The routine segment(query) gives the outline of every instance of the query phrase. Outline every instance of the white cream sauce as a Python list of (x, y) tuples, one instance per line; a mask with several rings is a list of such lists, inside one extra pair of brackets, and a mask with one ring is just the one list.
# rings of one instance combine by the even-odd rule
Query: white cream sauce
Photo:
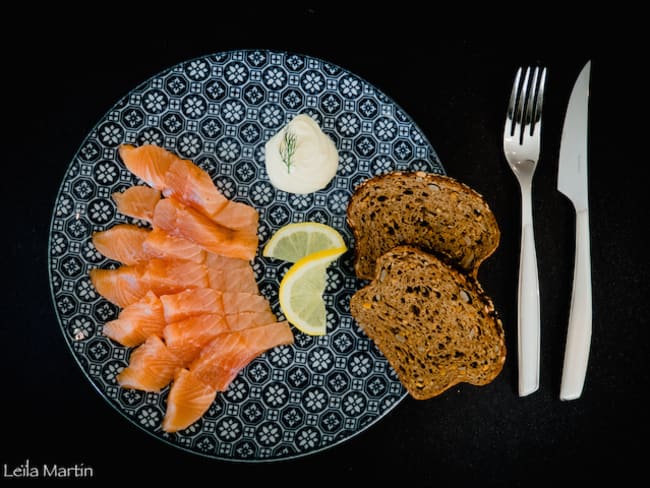
[(332, 139), (325, 134), (316, 122), (308, 114), (300, 114), (294, 118), (277, 133), (266, 142), (265, 149), (265, 160), (267, 172), (272, 184), (278, 189), (295, 194), (307, 194), (323, 188), (332, 180), (336, 173), (339, 161), (338, 151)]

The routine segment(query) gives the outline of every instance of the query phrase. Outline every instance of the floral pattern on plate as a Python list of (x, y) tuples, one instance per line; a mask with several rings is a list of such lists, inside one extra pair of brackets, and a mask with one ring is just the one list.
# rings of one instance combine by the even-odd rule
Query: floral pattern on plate
[[(135, 425), (173, 446), (212, 458), (249, 462), (285, 459), (316, 453), (348, 439), (384, 417), (406, 394), (391, 366), (349, 315), (349, 297), (364, 283), (353, 277), (353, 241), (346, 219), (346, 208), (354, 188), (368, 177), (394, 170), (421, 170), (445, 173), (434, 150), (414, 122), (392, 100), (363, 79), (329, 62), (300, 54), (255, 50), (222, 52), (181, 63), (140, 84), (110, 109), (83, 141), (65, 173), (54, 207), (48, 248), (52, 297), (63, 335), (83, 372), (106, 400)], [(260, 212), (260, 250), (276, 229), (290, 222), (318, 221), (339, 229), (351, 250), (330, 267), (324, 299), (328, 310), (328, 335), (313, 338), (295, 330), (295, 344), (270, 350), (250, 363), (215, 401), (202, 419), (182, 432), (167, 434), (160, 429), (169, 388), (157, 394), (119, 388), (115, 376), (128, 364), (129, 350), (102, 336), (102, 324), (117, 317), (119, 309), (98, 295), (87, 276), (90, 268), (118, 266), (93, 249), (91, 235), (121, 222), (136, 222), (117, 213), (111, 194), (139, 182), (119, 160), (117, 149), (120, 144), (158, 144), (193, 161), (209, 173), (226, 197), (252, 205)], [(264, 144), (278, 129), (300, 112), (310, 114), (336, 143), (341, 159), (336, 177), (325, 189), (308, 195), (290, 195), (271, 186), (264, 168)], [(261, 257), (259, 252), (253, 263), (261, 293), (269, 299), (279, 319), (278, 285), (289, 264)]]

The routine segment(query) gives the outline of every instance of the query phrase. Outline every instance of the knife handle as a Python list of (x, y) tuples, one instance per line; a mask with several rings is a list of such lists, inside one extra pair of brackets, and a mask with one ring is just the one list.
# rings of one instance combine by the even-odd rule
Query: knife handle
[(565, 351), (560, 393), (560, 400), (573, 400), (581, 396), (585, 378), (590, 348), (592, 328), (592, 297), (589, 218), (588, 209), (577, 212), (576, 218), (576, 242), (573, 287)]
[(540, 313), (538, 273), (532, 213), (532, 206), (529, 189), (527, 195), (523, 193), (522, 206), (522, 225), (518, 299), (518, 358), (519, 380), (519, 396), (523, 397), (536, 391), (539, 387), (540, 343)]

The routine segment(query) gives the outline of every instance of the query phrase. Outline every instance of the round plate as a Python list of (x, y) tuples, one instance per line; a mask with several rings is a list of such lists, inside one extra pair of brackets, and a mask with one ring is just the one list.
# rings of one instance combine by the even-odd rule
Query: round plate
[[(294, 53), (248, 50), (218, 53), (184, 62), (142, 83), (111, 108), (82, 143), (66, 171), (55, 202), (49, 240), (49, 263), (52, 297), (63, 334), (81, 369), (104, 398), (132, 423), (161, 440), (188, 451), (217, 459), (244, 461), (271, 461), (308, 455), (333, 446), (366, 429), (388, 413), (407, 394), (385, 358), (355, 323), (349, 312), (349, 297), (364, 284), (353, 276), (353, 238), (346, 224), (346, 206), (355, 187), (370, 176), (394, 170), (419, 170), (444, 173), (435, 151), (415, 123), (390, 98), (356, 75), (323, 60)], [(270, 350), (250, 363), (224, 393), (220, 394), (201, 420), (180, 433), (169, 434), (160, 430), (169, 387), (158, 394), (120, 388), (115, 376), (127, 365), (130, 351), (102, 335), (102, 324), (117, 317), (119, 309), (101, 297), (92, 286), (87, 273), (92, 268), (118, 266), (94, 250), (90, 235), (121, 222), (137, 222), (118, 214), (110, 194), (140, 182), (122, 165), (116, 150), (121, 143), (160, 145), (206, 169), (226, 197), (253, 205), (260, 213), (260, 250), (276, 229), (290, 222), (315, 221), (327, 224), (340, 231), (351, 250), (329, 268), (325, 298), (328, 313), (328, 334), (321, 337), (307, 336), (294, 329), (295, 344)], [(264, 168), (264, 143), (298, 113), (309, 113), (335, 142), (341, 157), (337, 175), (325, 189), (308, 195), (293, 195), (273, 188)], [(289, 264), (262, 257), (260, 251), (253, 262), (261, 293), (268, 298), (277, 317), (282, 318), (278, 302), (278, 285)]]

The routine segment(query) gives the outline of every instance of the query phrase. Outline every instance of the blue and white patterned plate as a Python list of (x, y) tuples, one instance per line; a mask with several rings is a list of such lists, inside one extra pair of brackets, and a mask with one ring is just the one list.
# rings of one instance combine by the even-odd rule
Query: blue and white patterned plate
[[(334, 446), (376, 423), (407, 394), (382, 354), (357, 326), (349, 312), (349, 297), (363, 284), (354, 277), (352, 266), (352, 236), (344, 218), (352, 189), (371, 176), (393, 170), (421, 170), (444, 173), (436, 153), (418, 127), (398, 105), (366, 81), (336, 65), (306, 55), (259, 50), (222, 52), (184, 62), (155, 76), (133, 90), (108, 111), (82, 143), (65, 174), (54, 206), (49, 243), (49, 262), (52, 296), (63, 335), (80, 367), (102, 396), (132, 423), (169, 444), (211, 458), (241, 461), (268, 461), (299, 457)], [(318, 221), (339, 229), (351, 250), (329, 269), (328, 286), (324, 296), (328, 311), (328, 334), (322, 337), (310, 337), (295, 330), (295, 345), (275, 348), (254, 360), (215, 401), (201, 420), (182, 432), (167, 435), (160, 429), (169, 389), (157, 394), (119, 388), (115, 378), (128, 361), (130, 351), (101, 335), (102, 325), (117, 316), (120, 310), (97, 294), (88, 278), (89, 268), (117, 266), (94, 250), (90, 235), (121, 222), (134, 222), (117, 213), (110, 194), (138, 182), (122, 164), (116, 152), (120, 143), (155, 143), (195, 162), (209, 172), (225, 196), (254, 206), (260, 213), (259, 241), (262, 247), (275, 231), (288, 222)], [(264, 143), (297, 113), (309, 113), (335, 142), (341, 156), (336, 178), (323, 190), (307, 195), (292, 195), (273, 188), (264, 168)], [(257, 255), (253, 264), (260, 288), (279, 317), (278, 286), (289, 265)]]

